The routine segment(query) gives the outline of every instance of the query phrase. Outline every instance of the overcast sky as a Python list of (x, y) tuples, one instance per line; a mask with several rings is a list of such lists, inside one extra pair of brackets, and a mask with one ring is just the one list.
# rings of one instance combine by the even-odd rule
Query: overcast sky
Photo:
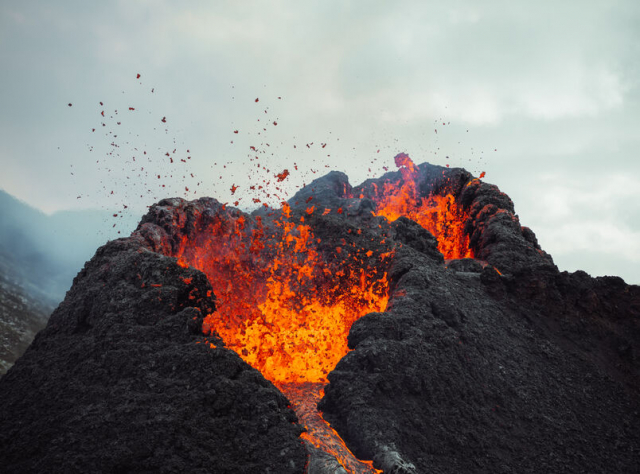
[[(273, 203), (332, 168), (347, 172), (353, 185), (393, 167), (393, 155), (406, 151), (415, 161), (463, 167), (497, 185), (513, 199), (522, 223), (532, 228), (562, 270), (583, 269), (594, 275), (615, 274), (640, 284), (640, 160), (638, 156), (640, 120), (640, 1), (571, 1), (259, 1), (5, 1), (0, 1), (0, 188), (47, 212), (84, 207), (139, 212), (162, 197), (214, 197), (250, 208), (252, 197), (267, 198), (248, 187), (263, 184)], [(292, 174), (280, 184), (273, 177), (286, 168)]]

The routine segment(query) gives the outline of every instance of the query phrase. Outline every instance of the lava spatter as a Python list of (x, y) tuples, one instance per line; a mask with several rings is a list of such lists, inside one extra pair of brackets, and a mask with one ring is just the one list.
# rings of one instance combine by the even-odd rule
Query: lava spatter
[[(216, 291), (217, 311), (205, 317), (203, 329), (206, 333), (216, 331), (230, 348), (293, 399), (299, 418), (308, 430), (303, 437), (307, 443), (333, 455), (350, 474), (379, 472), (370, 465), (355, 458), (337, 434), (315, 410), (328, 374), (348, 351), (347, 338), (352, 323), (367, 313), (385, 310), (388, 299), (388, 285), (384, 262), (391, 256), (381, 248), (361, 252), (368, 258), (351, 257), (349, 253), (336, 251), (333, 257), (319, 251), (318, 246), (322, 241), (304, 221), (304, 216), (295, 215), (287, 203), (283, 203), (278, 217), (265, 224), (259, 216), (253, 219), (223, 205), (219, 207), (213, 220), (193, 238), (183, 237), (176, 255), (181, 266), (192, 266), (204, 272)], [(311, 383), (312, 391), (304, 389)]]
[(446, 259), (474, 258), (473, 250), (469, 246), (469, 237), (464, 229), (469, 215), (457, 201), (455, 196), (447, 190), (443, 193), (432, 193), (425, 197), (421, 196), (418, 189), (420, 172), (408, 155), (401, 153), (395, 157), (396, 166), (400, 167), (401, 179), (394, 182), (386, 181), (381, 189), (377, 189), (373, 199), (377, 207), (376, 214), (393, 221), (404, 215), (413, 220), (432, 233), (438, 239), (438, 248)]
[[(218, 311), (208, 316), (205, 322), (206, 329), (213, 329), (221, 335), (229, 347), (239, 353), (243, 359), (274, 383), (326, 382), (327, 375), (348, 351), (347, 336), (353, 322), (364, 314), (385, 309), (388, 298), (388, 283), (380, 265), (370, 267), (356, 261), (344, 263), (342, 259), (329, 260), (317, 251), (318, 240), (309, 225), (297, 222), (291, 217), (291, 210), (285, 202), (279, 218), (266, 226), (260, 218), (250, 221), (235, 211), (219, 210), (218, 216), (193, 242), (184, 238), (177, 255), (180, 261), (203, 271), (217, 290), (216, 295), (220, 303)], [(379, 251), (378, 259), (388, 258)]]

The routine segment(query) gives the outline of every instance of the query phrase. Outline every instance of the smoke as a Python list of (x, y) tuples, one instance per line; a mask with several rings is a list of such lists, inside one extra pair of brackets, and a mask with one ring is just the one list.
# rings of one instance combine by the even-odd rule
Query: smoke
[(118, 231), (127, 236), (134, 228), (140, 216), (124, 215), (116, 221), (111, 211), (97, 210), (64, 211), (49, 215), (27, 205), (0, 189), (0, 271), (24, 288), (31, 294), (56, 304), (63, 298), (65, 293), (70, 287), (73, 279), (91, 257), (97, 248), (111, 239), (118, 237)]

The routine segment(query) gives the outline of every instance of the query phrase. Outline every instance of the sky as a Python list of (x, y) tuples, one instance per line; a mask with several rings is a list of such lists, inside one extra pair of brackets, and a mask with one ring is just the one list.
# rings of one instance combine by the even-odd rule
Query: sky
[[(263, 202), (274, 204), (292, 195), (298, 188), (334, 168), (347, 173), (353, 186), (393, 168), (393, 156), (406, 151), (415, 162), (463, 167), (495, 184), (512, 198), (521, 223), (531, 228), (561, 270), (584, 270), (593, 275), (620, 275), (629, 283), (640, 284), (640, 157), (640, 3), (635, 0), (495, 1), (190, 1), (134, 0), (97, 2), (75, 1), (0, 0), (0, 188), (47, 213), (73, 209), (112, 209), (118, 218), (141, 215), (149, 205), (165, 197), (213, 197), (249, 210)], [(276, 179), (286, 168), (290, 174), (285, 180)]]

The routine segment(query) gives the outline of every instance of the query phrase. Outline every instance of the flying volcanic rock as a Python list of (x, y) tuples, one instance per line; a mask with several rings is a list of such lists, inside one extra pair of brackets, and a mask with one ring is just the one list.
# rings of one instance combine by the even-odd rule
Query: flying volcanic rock
[[(352, 188), (345, 174), (334, 171), (310, 184), (277, 210), (262, 208), (250, 215), (206, 197), (192, 202), (171, 198), (153, 205), (131, 237), (108, 243), (85, 266), (66, 297), (32, 345), (0, 381), (0, 464), (6, 472), (96, 472), (333, 473), (340, 472), (431, 473), (638, 472), (640, 453), (640, 287), (627, 285), (618, 277), (591, 278), (583, 272), (559, 272), (530, 229), (521, 226), (509, 197), (463, 170), (415, 164), (402, 153), (395, 158), (400, 170)], [(319, 407), (331, 428), (312, 409), (320, 397)]]

